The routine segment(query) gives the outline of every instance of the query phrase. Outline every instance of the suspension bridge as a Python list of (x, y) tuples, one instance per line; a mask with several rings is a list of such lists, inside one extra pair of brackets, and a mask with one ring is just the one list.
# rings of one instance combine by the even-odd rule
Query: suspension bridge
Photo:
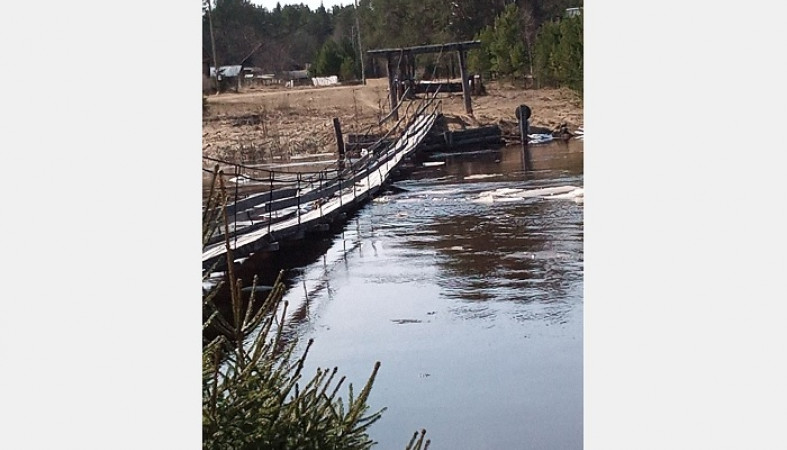
[[(396, 140), (392, 141), (385, 136), (371, 145), (362, 157), (346, 165), (342, 159), (332, 168), (314, 172), (287, 172), (268, 169), (253, 169), (263, 174), (258, 176), (236, 176), (235, 182), (246, 181), (258, 189), (245, 187), (243, 196), (236, 194), (232, 202), (226, 205), (226, 226), (216, 226), (216, 232), (203, 244), (202, 265), (204, 270), (225, 268), (228, 263), (228, 246), (234, 258), (244, 258), (256, 252), (279, 250), (279, 241), (303, 239), (308, 233), (328, 230), (331, 224), (344, 222), (348, 213), (360, 207), (377, 193), (400, 163), (413, 153), (429, 132), (439, 114), (440, 103), (434, 101), (436, 94), (418, 106), (409, 118), (405, 113), (406, 125)], [(206, 157), (205, 161), (220, 162)], [(241, 166), (235, 165), (236, 175)]]

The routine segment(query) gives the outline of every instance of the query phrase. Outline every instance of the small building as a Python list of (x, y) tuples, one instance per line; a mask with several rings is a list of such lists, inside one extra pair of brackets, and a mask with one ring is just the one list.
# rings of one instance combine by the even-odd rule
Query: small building
[[(218, 76), (220, 91), (225, 91), (229, 89), (235, 90), (237, 92), (241, 86), (242, 78), (242, 71), (243, 67), (240, 65), (233, 65), (229, 66), (223, 66), (219, 67)], [(213, 78), (216, 76), (216, 72), (215, 67), (210, 67), (210, 77)]]
[(291, 87), (309, 85), (313, 84), (310, 77), (309, 78), (308, 70), (292, 70), (290, 71), (284, 71), (280, 73), (279, 77), (286, 82), (285, 87)]
[(275, 74), (271, 73), (263, 73), (256, 77), (260, 84), (264, 86), (268, 86), (272, 85), (281, 84), (281, 79), (277, 78)]
[(264, 86), (267, 76), (260, 67), (246, 67), (244, 66), (242, 70), (241, 77), (241, 85), (245, 88)]
[(582, 7), (576, 7), (572, 8), (567, 8), (565, 11), (565, 17), (567, 18), (574, 17), (582, 15)]

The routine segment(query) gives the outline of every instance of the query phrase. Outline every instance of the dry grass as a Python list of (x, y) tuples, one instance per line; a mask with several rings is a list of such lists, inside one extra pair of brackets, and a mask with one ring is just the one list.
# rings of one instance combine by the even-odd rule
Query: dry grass
[[(308, 155), (335, 151), (336, 145), (332, 119), (339, 118), (343, 133), (385, 132), (375, 124), (388, 112), (387, 80), (383, 79), (370, 79), (365, 86), (337, 86), (318, 88), (310, 87), (290, 89), (276, 88), (252, 90), (207, 97), (209, 109), (203, 120), (203, 155), (241, 162), (264, 162), (287, 159), (295, 155)], [(443, 113), (458, 127), (462, 121), (469, 126), (499, 124), (505, 133), (516, 130), (515, 108), (523, 103), (529, 105), (533, 112), (531, 124), (553, 129), (565, 122), (572, 130), (583, 125), (582, 98), (569, 89), (551, 89), (527, 90), (490, 81), (486, 85), (487, 95), (472, 98), (473, 115), (465, 114), (461, 93), (441, 96)]]

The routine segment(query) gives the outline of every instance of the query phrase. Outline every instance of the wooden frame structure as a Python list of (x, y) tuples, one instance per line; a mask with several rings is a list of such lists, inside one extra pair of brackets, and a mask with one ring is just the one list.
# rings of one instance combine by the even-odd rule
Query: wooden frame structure
[[(456, 52), (458, 57), (465, 110), (467, 114), (472, 114), (472, 110), (469, 81), (466, 65), (467, 53), (469, 49), (480, 47), (481, 40), (469, 41), (455, 42), (440, 44), (415, 46), (409, 47), (368, 50), (368, 54), (374, 56), (382, 56), (386, 58), (391, 109), (394, 118), (398, 119), (398, 114), (395, 109), (400, 97), (400, 89), (395, 80), (402, 80), (405, 73), (411, 78), (415, 71), (415, 63), (414, 54)], [(398, 62), (394, 65), (394, 57), (398, 57)], [(404, 68), (401, 66), (404, 61)]]

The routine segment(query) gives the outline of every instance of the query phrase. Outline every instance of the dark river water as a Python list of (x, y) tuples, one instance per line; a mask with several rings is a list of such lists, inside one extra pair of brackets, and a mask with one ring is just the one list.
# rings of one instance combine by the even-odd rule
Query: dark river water
[[(583, 142), (573, 140), (532, 146), (529, 170), (525, 171), (521, 147), (459, 155), (435, 155), (404, 180), (393, 183), (394, 189), (381, 194), (350, 219), (343, 231), (324, 244), (328, 250), (311, 264), (295, 269), (292, 285), (285, 297), (299, 316), (292, 326), (303, 348), (310, 337), (315, 341), (306, 362), (307, 379), (318, 369), (338, 367), (358, 393), (378, 360), (382, 363), (369, 400), (372, 409), (389, 408), (369, 431), (379, 449), (403, 449), (413, 432), (425, 428), (433, 449), (582, 449), (583, 438), (583, 198), (580, 194), (583, 186)], [(545, 198), (542, 194), (557, 186), (558, 198)]]

